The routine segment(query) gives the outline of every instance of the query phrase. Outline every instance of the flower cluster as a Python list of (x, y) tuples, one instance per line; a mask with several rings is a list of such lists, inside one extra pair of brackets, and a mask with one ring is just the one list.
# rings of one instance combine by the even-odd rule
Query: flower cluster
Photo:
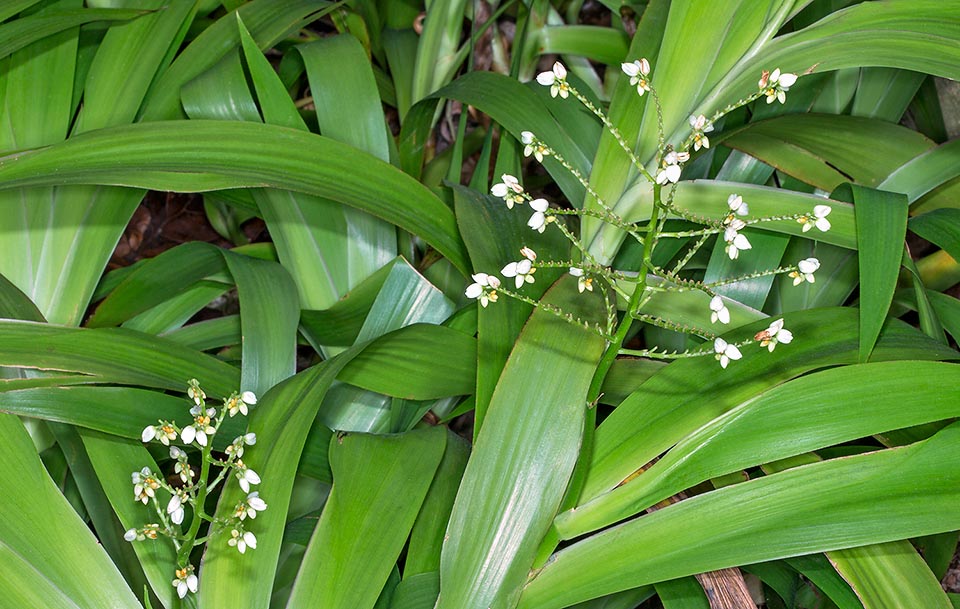
[[(732, 344), (707, 330), (680, 325), (645, 313), (643, 309), (653, 291), (700, 291), (708, 295), (710, 324), (730, 324), (733, 316), (729, 304), (733, 303), (714, 291), (715, 287), (757, 277), (786, 273), (795, 285), (814, 282), (820, 261), (809, 257), (792, 265), (708, 284), (678, 275), (697, 249), (713, 235), (731, 261), (753, 248), (745, 229), (760, 222), (797, 219), (805, 233), (813, 228), (826, 232), (831, 227), (827, 217), (831, 211), (830, 205), (816, 205), (811, 213), (750, 219), (750, 206), (741, 194), (730, 193), (721, 220), (710, 220), (690, 214), (673, 205), (675, 189), (692, 154), (710, 148), (716, 122), (732, 110), (761, 99), (785, 103), (787, 91), (797, 82), (799, 76), (776, 69), (762, 72), (757, 92), (711, 115), (695, 113), (688, 117), (689, 135), (679, 144), (661, 131), (657, 165), (649, 169), (632, 153), (632, 147), (595, 105), (568, 82), (566, 68), (557, 61), (550, 70), (538, 74), (535, 81), (550, 89), (551, 98), (574, 98), (597, 116), (629, 157), (635, 170), (653, 185), (653, 214), (647, 224), (625, 222), (592, 188), (592, 184), (542, 139), (528, 130), (520, 133), (524, 156), (542, 163), (548, 157), (571, 173), (591, 196), (595, 206), (588, 210), (553, 208), (547, 200), (527, 193), (517, 177), (505, 173), (490, 191), (510, 208), (527, 203), (532, 211), (526, 226), (542, 234), (552, 222), (583, 255), (583, 260), (539, 262), (541, 267), (567, 267), (570, 275), (577, 278), (578, 292), (594, 291), (595, 279), (604, 284), (600, 292), (608, 306), (607, 332), (597, 329), (620, 353), (665, 358), (713, 354), (723, 368), (743, 357), (740, 348), (755, 341), (772, 352), (777, 344), (790, 344), (794, 335), (783, 327), (783, 319), (777, 320), (752, 340)], [(640, 271), (621, 272), (597, 263), (564, 222), (558, 222), (560, 215), (589, 215), (624, 231), (644, 246), (644, 259)], [(497, 301), (499, 293), (537, 305), (535, 301), (509, 289), (501, 282), (511, 280), (516, 291), (535, 281), (539, 258), (530, 247), (522, 247), (519, 259), (506, 263), (498, 275), (481, 272), (472, 275), (473, 280), (464, 293), (484, 306)], [(634, 351), (620, 347), (633, 318), (673, 330), (696, 334), (713, 341), (713, 351), (695, 351), (687, 354), (661, 353), (654, 349)], [(671, 272), (653, 264), (648, 243), (656, 244), (661, 237), (697, 237), (701, 238)], [(659, 116), (663, 116), (659, 98), (652, 84), (650, 61), (641, 58), (620, 66), (639, 96), (650, 94)], [(661, 211), (704, 225), (705, 229), (667, 233)], [(628, 314), (621, 319), (616, 316), (617, 304), (611, 298), (624, 300)], [(657, 275), (656, 285), (648, 285), (648, 275)], [(583, 325), (581, 321), (567, 315), (566, 320)], [(633, 282), (633, 290), (622, 288)], [(561, 316), (556, 309), (544, 308)]]
[[(191, 423), (182, 427), (171, 421), (160, 420), (158, 424), (145, 426), (140, 438), (145, 444), (156, 440), (169, 448), (169, 457), (173, 461), (174, 485), (166, 477), (146, 467), (132, 474), (134, 499), (146, 505), (152, 501), (159, 521), (125, 531), (124, 539), (131, 542), (157, 539), (161, 535), (169, 538), (178, 552), (178, 563), (172, 583), (181, 599), (198, 588), (198, 579), (189, 560), (189, 550), (204, 541), (198, 541), (199, 526), (204, 522), (211, 522), (204, 540), (222, 531), (229, 531), (228, 545), (237, 548), (240, 553), (257, 547), (256, 535), (244, 528), (242, 521), (266, 509), (267, 505), (251, 487), (261, 483), (260, 475), (241, 460), (246, 447), (257, 444), (256, 433), (249, 432), (235, 438), (225, 449), (225, 459), (213, 455), (212, 440), (226, 417), (249, 413), (249, 409), (257, 403), (256, 395), (249, 391), (230, 394), (219, 409), (207, 406), (207, 396), (195, 378), (188, 382), (187, 394), (193, 403), (190, 409)], [(225, 518), (208, 516), (203, 511), (205, 499), (232, 472), (245, 496), (231, 516)], [(179, 439), (184, 446), (199, 450), (201, 462), (199, 472), (191, 465), (189, 451), (170, 443)], [(188, 527), (183, 527), (188, 507), (194, 513)], [(169, 498), (164, 506), (158, 500), (158, 491), (163, 491)], [(210, 465), (220, 467), (220, 473), (211, 480)]]

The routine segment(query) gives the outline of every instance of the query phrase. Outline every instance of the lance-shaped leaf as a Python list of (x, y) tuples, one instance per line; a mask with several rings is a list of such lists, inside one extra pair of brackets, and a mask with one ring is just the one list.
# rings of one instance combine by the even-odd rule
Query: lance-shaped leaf
[(0, 561), (4, 574), (0, 581), (0, 592), (11, 606), (63, 609), (85, 606), (115, 609), (132, 609), (141, 607), (121, 575), (85, 524), (53, 483), (38, 456), (33, 442), (17, 417), (3, 414), (0, 418), (0, 440), (4, 447), (5, 466), (0, 469), (0, 510), (5, 515), (0, 521)]
[[(282, 127), (242, 122), (192, 120), (146, 123), (83, 134), (48, 148), (18, 153), (0, 159), (0, 188), (48, 184), (108, 184), (194, 192), (229, 188), (270, 187), (318, 195), (360, 208), (418, 235), (444, 255), (465, 275), (468, 269), (467, 257), (451, 210), (431, 191), (399, 170), (365, 152), (324, 137)], [(367, 177), (377, 175), (376, 183)]]
[[(551, 313), (537, 310), (524, 329), (493, 394), (485, 422), (467, 466), (450, 519), (440, 565), (441, 591), (437, 609), (471, 607), (512, 606), (535, 558), (536, 549), (549, 528), (578, 456), (585, 410), (586, 393), (604, 344), (595, 332), (568, 324)], [(588, 293), (586, 298), (576, 292), (573, 278), (567, 277), (548, 292), (544, 301), (595, 323), (601, 317), (599, 299)]]
[(413, 525), (444, 452), (447, 432), (439, 426), (392, 436), (380, 436), (354, 433), (334, 436), (330, 444), (330, 463), (333, 473), (334, 485), (309, 545), (288, 603), (290, 607), (318, 605), (329, 608), (358, 609), (373, 607), (394, 566)]
[(960, 495), (960, 424), (954, 423), (927, 440), (907, 446), (810, 464), (694, 497), (597, 534), (560, 551), (526, 586), (519, 607), (523, 609), (558, 609), (574, 603), (640, 585), (731, 566), (831, 550), (861, 546), (951, 530), (960, 527), (960, 515), (955, 508)]

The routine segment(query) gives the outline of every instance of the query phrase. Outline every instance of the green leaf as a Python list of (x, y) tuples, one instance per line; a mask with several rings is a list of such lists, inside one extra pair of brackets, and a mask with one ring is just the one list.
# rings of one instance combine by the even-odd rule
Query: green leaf
[[(519, 140), (521, 132), (527, 130), (533, 132), (583, 175), (590, 175), (589, 151), (582, 148), (582, 144), (570, 134), (569, 127), (558, 121), (548, 109), (542, 98), (533, 90), (506, 76), (489, 72), (474, 71), (467, 74), (437, 92), (435, 96), (455, 99), (475, 107), (495, 120)], [(544, 166), (567, 196), (568, 200), (575, 204), (583, 200), (584, 189), (575, 178), (554, 159), (547, 157), (544, 161)]]
[(911, 204), (935, 189), (960, 175), (960, 171), (957, 167), (956, 160), (957, 151), (960, 147), (959, 140), (953, 140), (918, 155), (890, 173), (878, 186), (879, 189), (906, 194)]
[[(60, 183), (106, 183), (166, 190), (191, 191), (264, 186), (319, 195), (368, 211), (424, 238), (465, 274), (468, 266), (452, 213), (440, 199), (409, 176), (363, 152), (330, 139), (281, 127), (238, 122), (192, 120), (141, 124), (84, 134), (45, 149), (15, 154), (0, 160), (0, 182), (4, 188), (28, 185)], [(375, 184), (366, 178), (369, 174), (379, 176)]]
[[(113, 510), (124, 529), (139, 528), (156, 519), (156, 513), (139, 502), (131, 500), (130, 473), (149, 466), (154, 473), (161, 470), (139, 439), (127, 440), (81, 429), (80, 436), (96, 475), (94, 482), (101, 486)], [(174, 606), (175, 588), (170, 585), (176, 564), (176, 552), (168, 539), (161, 536), (158, 540), (135, 542), (131, 545), (146, 575), (152, 590), (166, 607)], [(180, 411), (184, 412), (186, 402), (180, 399)], [(141, 426), (144, 421), (150, 421), (150, 418), (141, 418)]]
[(908, 203), (904, 195), (869, 189), (855, 185), (848, 185), (834, 193), (834, 198), (849, 199), (855, 204), (857, 223), (857, 235), (860, 275), (860, 338), (859, 361), (866, 361), (873, 347), (889, 309), (899, 274), (907, 223)]
[(424, 502), (411, 532), (409, 545), (404, 563), (404, 581), (419, 575), (433, 575), (437, 586), (431, 600), (431, 607), (439, 591), (439, 572), (441, 552), (449, 518), (470, 452), (470, 445), (463, 439), (448, 429), (446, 449)]
[(184, 291), (202, 279), (227, 270), (219, 248), (205, 242), (188, 242), (165, 251), (154, 257), (146, 260), (125, 277), (122, 281), (97, 308), (87, 325), (93, 328), (117, 325)]
[(238, 15), (262, 48), (270, 48), (289, 34), (294, 32), (313, 20), (315, 13), (326, 7), (330, 7), (331, 3), (323, 0), (292, 0), (279, 4), (273, 0), (255, 0), (245, 4), (233, 13), (228, 13), (207, 28), (190, 43), (151, 88), (141, 118), (146, 121), (168, 120), (184, 116), (180, 107), (180, 91), (185, 84), (215, 65), (225, 55), (239, 44), (237, 21)]
[(365, 320), (374, 302), (391, 272), (394, 265), (385, 265), (330, 307), (323, 310), (301, 310), (301, 328), (308, 340), (315, 345), (349, 346), (355, 343)]
[[(507, 210), (502, 200), (457, 185), (453, 190), (457, 220), (476, 272), (496, 272), (510, 261), (519, 259), (521, 247), (531, 247), (542, 260), (561, 260), (569, 256), (570, 246), (558, 231), (549, 231), (542, 234), (530, 230), (526, 223), (528, 216), (518, 208)], [(475, 434), (481, 430), (487, 407), (511, 350), (532, 309), (531, 305), (510, 299), (498, 301), (497, 306), (483, 308), (478, 311), (478, 327), (476, 396), (477, 395)], [(560, 273), (552, 269), (541, 269), (539, 277), (541, 281), (525, 288), (525, 295), (538, 299)]]
[(810, 464), (700, 495), (607, 530), (563, 549), (526, 585), (519, 608), (553, 609), (635, 586), (729, 566), (876, 543), (957, 529), (960, 521), (955, 508), (958, 493), (947, 490), (958, 488), (960, 425), (954, 424), (927, 440), (912, 445)]
[[(281, 548), (282, 534), (287, 515), (294, 480), (303, 447), (324, 396), (337, 375), (358, 349), (353, 349), (340, 354), (300, 373), (274, 387), (259, 399), (256, 409), (251, 413), (249, 429), (258, 436), (257, 450), (244, 455), (244, 461), (260, 474), (262, 481), (257, 490), (270, 508), (258, 516), (254, 530), (258, 540), (257, 551), (243, 556), (228, 546), (223, 536), (212, 538), (204, 559), (204, 575), (200, 582), (202, 599), (213, 606), (242, 606), (252, 609), (268, 609)], [(227, 484), (217, 508), (217, 517), (228, 517), (245, 494), (234, 484)]]
[(615, 66), (624, 60), (628, 50), (629, 39), (623, 32), (607, 27), (579, 25), (555, 26), (543, 28), (540, 34), (540, 40), (543, 54), (567, 54), (583, 56), (608, 65)]
[(239, 370), (210, 356), (162, 339), (119, 328), (89, 329), (78, 329), (31, 322), (0, 320), (0, 364), (30, 369), (59, 370), (105, 376), (123, 383), (175, 390), (182, 390), (185, 380), (192, 378), (203, 379), (205, 390), (212, 395), (224, 397), (235, 391), (239, 383)]
[[(495, 390), (486, 419), (471, 456), (452, 512), (441, 560), (441, 592), (437, 608), (472, 606), (512, 606), (535, 558), (538, 545), (549, 528), (578, 457), (587, 390), (603, 348), (602, 338), (538, 309), (524, 329)], [(577, 294), (571, 277), (556, 284), (543, 301), (594, 321), (601, 316), (599, 299)], [(517, 533), (509, 542), (502, 537), (505, 529)]]
[(933, 210), (927, 213), (910, 218), (908, 225), (910, 231), (940, 247), (956, 260), (960, 260), (960, 209), (941, 208)]
[[(794, 114), (751, 123), (722, 140), (724, 144), (747, 153), (801, 180), (824, 190), (832, 190), (844, 182), (851, 181), (874, 187), (905, 163), (933, 148), (933, 143), (921, 134), (902, 126), (875, 119), (849, 116), (806, 114)], [(869, 157), (862, 154), (863, 150), (871, 150)]]
[[(588, 478), (581, 497), (584, 502), (615, 487), (623, 480), (686, 436), (731, 408), (756, 396), (789, 379), (818, 368), (840, 364), (851, 364), (857, 361), (857, 311), (847, 308), (830, 308), (799, 312), (784, 316), (786, 326), (796, 337), (790, 345), (751, 358), (749, 365), (731, 366), (724, 371), (712, 357), (689, 358), (671, 363), (651, 378), (621, 404), (597, 429), (595, 448)], [(955, 352), (948, 350), (901, 322), (891, 320), (872, 355), (872, 361), (908, 359), (939, 359), (955, 357)], [(726, 340), (752, 338), (753, 333), (765, 327), (765, 322), (745, 327), (730, 334)], [(711, 400), (703, 400), (704, 395), (712, 396)]]
[(299, 317), (296, 287), (288, 274), (275, 262), (260, 260), (223, 251), (226, 262), (237, 284), (241, 312), (242, 350), (241, 390), (250, 390), (259, 395), (296, 372), (296, 340)]
[(23, 424), (13, 415), (0, 416), (0, 440), (4, 444), (5, 467), (0, 468), (0, 508), (6, 516), (0, 520), (0, 561), (5, 575), (0, 580), (0, 590), (9, 603), (25, 607), (75, 608), (79, 606), (122, 608), (140, 608), (139, 604), (120, 574), (94, 536), (50, 479)]
[(82, 24), (101, 21), (126, 21), (148, 13), (144, 10), (80, 8), (76, 9), (60, 9), (24, 17), (0, 26), (0, 58), (5, 57), (37, 40)]
[(952, 605), (935, 577), (909, 541), (896, 541), (886, 543), (830, 552), (828, 558), (843, 578), (849, 583), (863, 603), (865, 609), (878, 609), (888, 607), (921, 607), (933, 609), (952, 609)]
[(433, 427), (395, 436), (376, 436), (351, 433), (335, 436), (330, 443), (330, 461), (333, 472), (334, 485), (307, 551), (288, 603), (293, 606), (321, 605), (332, 608), (357, 608), (373, 607), (401, 551), (443, 455), (447, 437), (444, 428)]
[(339, 376), (339, 380), (376, 392), (407, 399), (422, 400), (473, 393), (476, 375), (476, 339), (456, 330), (431, 324), (414, 324), (387, 334), (373, 341), (345, 367)]
[(43, 316), (32, 301), (21, 290), (2, 275), (0, 275), (0, 318), (16, 319), (30, 321), (45, 322)]
[[(935, 362), (887, 362), (834, 368), (799, 378), (774, 388), (755, 398), (749, 398), (684, 438), (665, 455), (641, 474), (606, 494), (558, 516), (556, 524), (562, 538), (569, 539), (622, 520), (702, 482), (737, 471), (883, 432), (956, 417), (960, 412), (960, 405), (943, 397), (942, 387), (960, 382), (960, 365)], [(914, 383), (905, 386), (902, 378), (910, 378)], [(871, 387), (870, 396), (864, 394), (863, 387)]]

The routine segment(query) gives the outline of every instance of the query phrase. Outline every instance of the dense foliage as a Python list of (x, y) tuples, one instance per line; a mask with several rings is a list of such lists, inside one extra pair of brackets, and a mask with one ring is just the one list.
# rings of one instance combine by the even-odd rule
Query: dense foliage
[[(604, 0), (223, 0), (8, 0), (0, 4), (0, 439), (0, 605), (12, 607), (135, 607), (412, 609), (710, 607), (827, 608), (954, 607), (960, 598), (942, 587), (960, 532), (959, 354), (960, 154), (937, 90), (960, 78), (960, 4), (955, 0)], [(175, 193), (204, 214), (176, 244), (145, 246), (162, 193)]]

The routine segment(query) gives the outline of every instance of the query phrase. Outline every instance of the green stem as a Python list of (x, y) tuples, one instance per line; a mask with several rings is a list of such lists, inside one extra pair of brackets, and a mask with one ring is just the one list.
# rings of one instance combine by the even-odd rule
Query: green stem
[(189, 556), (191, 551), (195, 545), (198, 531), (203, 519), (200, 515), (205, 515), (203, 507), (207, 493), (207, 487), (206, 480), (209, 474), (210, 460), (210, 454), (212, 447), (212, 441), (208, 445), (202, 448), (202, 459), (200, 476), (198, 481), (196, 498), (193, 506), (195, 513), (189, 529), (185, 535), (185, 540), (184, 544), (178, 552), (177, 557), (178, 566), (186, 565), (189, 560)]

